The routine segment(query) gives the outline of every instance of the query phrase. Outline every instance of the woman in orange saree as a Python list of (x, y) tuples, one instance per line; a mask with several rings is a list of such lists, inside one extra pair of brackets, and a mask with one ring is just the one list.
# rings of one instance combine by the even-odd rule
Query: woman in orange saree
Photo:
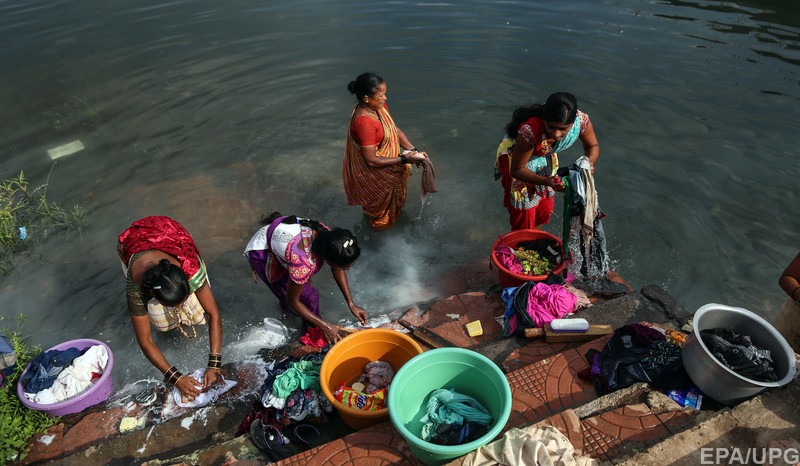
[(428, 157), (426, 153), (416, 149), (403, 132), (395, 125), (386, 105), (386, 82), (373, 73), (364, 73), (349, 83), (348, 90), (356, 96), (358, 100), (351, 113), (349, 122), (346, 149), (343, 165), (344, 186), (349, 205), (360, 205), (369, 219), (371, 228), (378, 231), (387, 229), (394, 225), (404, 205), (412, 163), (420, 164)]

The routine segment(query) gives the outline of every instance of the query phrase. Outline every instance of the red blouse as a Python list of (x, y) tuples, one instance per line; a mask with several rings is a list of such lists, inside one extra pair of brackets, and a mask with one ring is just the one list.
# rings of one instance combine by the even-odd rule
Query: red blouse
[[(381, 122), (368, 116), (363, 115), (353, 118), (350, 127), (350, 131), (353, 137), (359, 146), (380, 146), (384, 138), (383, 126)], [(388, 112), (388, 107), (384, 103), (384, 107)]]

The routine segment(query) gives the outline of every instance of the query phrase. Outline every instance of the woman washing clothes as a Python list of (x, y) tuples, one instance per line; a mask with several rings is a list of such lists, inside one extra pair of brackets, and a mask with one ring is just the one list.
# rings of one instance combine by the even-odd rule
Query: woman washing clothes
[(800, 254), (798, 254), (786, 268), (778, 280), (779, 285), (787, 295), (787, 298), (777, 315), (773, 323), (774, 327), (781, 333), (795, 352), (800, 352)]
[(277, 298), (283, 310), (292, 311), (309, 324), (321, 329), (327, 342), (334, 343), (341, 339), (339, 332), (341, 326), (329, 323), (322, 319), (319, 308), (319, 291), (310, 284), (311, 277), (322, 269), (325, 263), (329, 264), (333, 276), (351, 312), (363, 326), (368, 321), (365, 311), (354, 303), (350, 293), (346, 272), (360, 255), (360, 250), (355, 237), (350, 231), (339, 228), (331, 229), (317, 221), (293, 216), (283, 216), (276, 212), (261, 222), (265, 225), (251, 238), (244, 252), (254, 273), (259, 276)]
[(578, 110), (576, 98), (568, 93), (558, 92), (549, 96), (544, 105), (538, 104), (517, 108), (513, 113), (512, 118), (505, 128), (506, 134), (498, 147), (495, 165), (495, 180), (500, 179), (504, 189), (504, 204), (510, 215), (511, 230), (528, 229), (538, 229), (549, 222), (554, 206), (554, 192), (565, 192), (564, 183), (555, 175), (558, 168), (558, 152), (566, 149), (579, 139), (582, 143), (584, 154), (590, 161), (592, 172), (599, 155), (599, 145), (588, 115)]
[[(208, 282), (205, 265), (199, 251), (189, 233), (175, 220), (162, 216), (150, 216), (135, 222), (119, 236), (117, 248), (127, 278), (126, 287), (127, 302), (137, 341), (146, 358), (163, 373), (167, 382), (179, 390), (184, 401), (192, 401), (202, 392), (214, 385), (224, 381), (220, 372), (222, 326), (219, 311)], [(185, 337), (194, 338), (197, 334), (195, 325), (205, 324), (207, 320), (209, 325), (210, 353), (203, 383), (182, 374), (175, 366), (170, 364), (153, 340), (151, 332), (151, 323), (158, 331), (166, 331), (178, 328)]]
[(387, 105), (387, 84), (382, 78), (372, 73), (364, 73), (348, 84), (348, 90), (356, 96), (357, 101), (351, 112), (343, 168), (344, 187), (349, 205), (360, 205), (368, 218), (372, 229), (378, 231), (387, 229), (394, 225), (404, 206), (412, 163), (423, 166), (427, 176), (432, 176), (432, 166), (425, 160), (429, 157), (426, 152), (420, 151), (411, 143), (403, 131), (397, 127), (389, 113)]

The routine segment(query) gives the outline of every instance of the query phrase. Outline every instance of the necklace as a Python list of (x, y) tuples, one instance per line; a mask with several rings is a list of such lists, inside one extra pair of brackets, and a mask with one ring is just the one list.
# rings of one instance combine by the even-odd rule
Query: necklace
[(378, 112), (369, 108), (364, 105), (359, 103), (359, 107), (366, 112), (377, 117), (378, 116)]

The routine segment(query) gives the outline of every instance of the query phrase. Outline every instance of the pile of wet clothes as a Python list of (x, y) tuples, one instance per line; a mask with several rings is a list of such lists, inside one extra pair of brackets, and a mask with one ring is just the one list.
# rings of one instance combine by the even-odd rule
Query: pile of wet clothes
[(321, 391), (319, 374), (322, 361), (332, 345), (328, 345), (319, 352), (307, 355), (299, 358), (290, 356), (280, 360), (271, 359), (267, 361), (265, 367), (267, 374), (261, 388), (259, 398), (254, 402), (252, 411), (247, 415), (237, 430), (236, 436), (249, 433), (252, 421), (260, 419), (263, 424), (281, 427), (296, 421), (315, 420), (328, 421), (327, 414), (332, 411), (333, 407)]
[(593, 383), (599, 396), (641, 382), (645, 382), (656, 388), (673, 389), (683, 389), (693, 384), (683, 365), (681, 347), (667, 340), (666, 334), (657, 327), (640, 324), (630, 324), (617, 329), (601, 351), (589, 350), (585, 356), (590, 367), (578, 373), (578, 376)]
[(430, 442), (442, 445), (457, 445), (473, 441), (485, 435), (493, 422), (493, 416), (483, 405), (473, 398), (450, 389), (435, 389), (429, 396), (426, 406), (426, 413), (420, 420), (422, 427), (420, 438)]
[(31, 362), (30, 367), (20, 381), (24, 388), (25, 396), (31, 401), (38, 404), (53, 404), (73, 397), (93, 385), (95, 381), (101, 377), (108, 361), (109, 356), (105, 347), (101, 345), (95, 345), (85, 349), (69, 348), (62, 350), (49, 350), (39, 355)]
[(766, 382), (774, 382), (779, 379), (769, 350), (754, 346), (749, 336), (742, 335), (725, 328), (705, 329), (699, 332), (701, 339), (712, 355), (724, 365), (738, 374), (751, 379)]
[(543, 282), (528, 282), (518, 287), (508, 287), (503, 290), (501, 297), (506, 307), (501, 323), (504, 337), (522, 333), (524, 329), (536, 327), (540, 328), (554, 320), (588, 307), (592, 305), (585, 292), (575, 287), (561, 276), (551, 273)]

